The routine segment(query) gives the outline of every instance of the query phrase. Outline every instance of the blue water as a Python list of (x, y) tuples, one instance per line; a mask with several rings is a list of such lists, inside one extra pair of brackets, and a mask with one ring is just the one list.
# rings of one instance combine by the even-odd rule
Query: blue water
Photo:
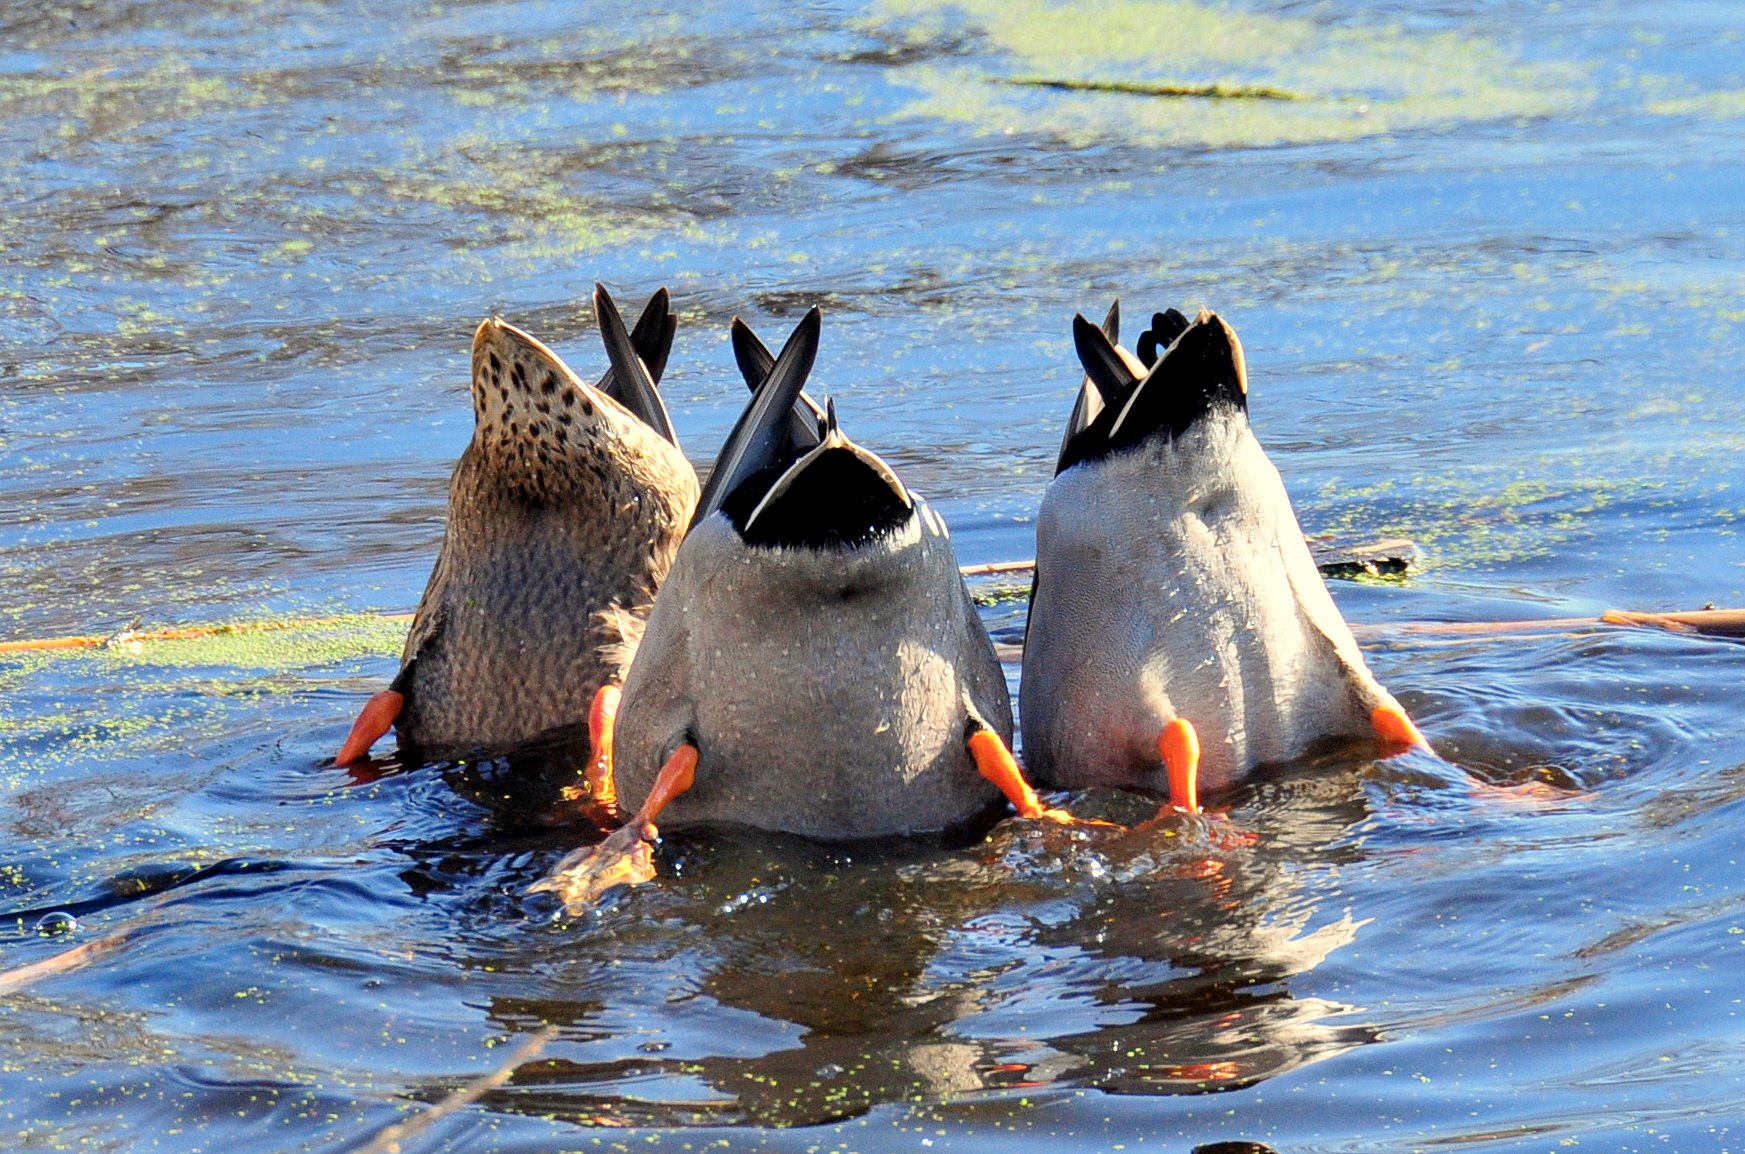
[[(1426, 635), (1406, 623), (1592, 616), (1602, 610), (1745, 606), (1745, 16), (1733, 4), (1085, 5), (1081, 24), (1127, 28), (1108, 55), (1066, 56), (1062, 33), (1025, 39), (1041, 6), (697, 6), (672, 17), (621, 4), (137, 3), (0, 11), (0, 640), (343, 614), (338, 622), (240, 639), (0, 656), (0, 1074), (0, 1147), (23, 1150), (353, 1150), (536, 1041), (505, 1083), (405, 1140), (405, 1150), (770, 1149), (774, 1150), (1187, 1149), (1242, 1140), (1280, 1151), (1735, 1151), (1745, 1144), (1745, 886), (1740, 882), (1744, 649), (1731, 641), (1607, 627)], [(843, 850), (716, 829), (669, 838), (658, 880), (573, 923), (520, 893), (577, 840), (504, 799), (505, 764), (399, 766), (363, 783), (326, 763), (360, 704), (397, 669), (397, 627), (359, 616), (413, 607), (440, 540), (447, 474), (469, 435), (467, 340), (492, 312), (542, 336), (585, 373), (604, 364), (586, 302), (596, 278), (627, 300), (670, 285), (682, 326), (664, 388), (685, 448), (704, 463), (743, 402), (725, 338), (733, 314), (777, 335), (816, 302), (827, 316), (815, 381), (836, 395), (846, 427), (942, 509), (965, 563), (1024, 558), (1076, 379), (1068, 323), (1075, 310), (1215, 307), (1245, 341), (1255, 422), (1311, 533), (1414, 539), (1421, 558), (1407, 579), (1334, 588), (1373, 664), (1443, 755), (1284, 766), (1229, 797), (1226, 821), (1123, 836), (999, 826), (984, 843)], [(1281, 85), (1310, 98), (1288, 106), (1034, 89), (1005, 81), (1039, 76)], [(1093, 794), (1075, 808), (1137, 818), (1141, 803)], [(996, 633), (1021, 625), (1021, 600), (984, 608)], [(34, 932), (49, 911), (73, 911), (72, 933)], [(1265, 48), (1313, 30), (1279, 61)]]

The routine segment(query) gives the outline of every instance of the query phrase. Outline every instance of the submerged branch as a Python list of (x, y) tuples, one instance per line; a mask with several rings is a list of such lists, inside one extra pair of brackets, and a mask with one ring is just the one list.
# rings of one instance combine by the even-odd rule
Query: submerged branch
[(401, 1154), (408, 1142), (440, 1120), (476, 1102), (486, 1094), (508, 1082), (519, 1067), (536, 1056), (557, 1034), (556, 1027), (548, 1027), (519, 1042), (495, 1069), (461, 1086), (425, 1111), (406, 1120), (388, 1125), (360, 1144), (352, 1148), (353, 1154)]
[(85, 967), (125, 945), (139, 926), (135, 925), (114, 932), (30, 964), (0, 972), (0, 994), (11, 994), (44, 979), (73, 972)]

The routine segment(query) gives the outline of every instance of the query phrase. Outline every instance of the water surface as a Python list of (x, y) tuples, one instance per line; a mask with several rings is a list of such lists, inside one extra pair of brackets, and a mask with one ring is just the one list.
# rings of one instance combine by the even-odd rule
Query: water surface
[[(625, 4), (144, 2), (14, 7), (0, 26), (0, 639), (229, 621), (333, 618), (321, 627), (0, 659), (1, 972), (90, 947), (79, 965), (0, 994), (0, 1136), (9, 1150), (352, 1150), (538, 1041), (503, 1084), (406, 1141), (408, 1149), (994, 1150), (1025, 1137), (1080, 1151), (1260, 1142), (1277, 1151), (1737, 1150), (1745, 1117), (1742, 648), (1717, 640), (1600, 627), (1435, 637), (1401, 624), (1745, 604), (1745, 64), (1745, 23), (1730, 4), (1086, 3), (1066, 19), (1044, 2), (693, 7), (674, 17)], [(520, 893), (577, 839), (510, 802), (506, 763), (381, 768), (366, 781), (325, 764), (365, 696), (393, 675), (403, 626), (367, 616), (412, 608), (439, 543), (447, 474), (469, 434), (467, 339), (492, 312), (539, 334), (585, 372), (604, 364), (586, 302), (596, 278), (628, 300), (671, 285), (683, 325), (664, 389), (686, 448), (704, 462), (742, 403), (725, 336), (733, 314), (777, 336), (814, 302), (827, 312), (817, 380), (836, 396), (846, 424), (945, 512), (965, 563), (1025, 557), (1075, 379), (1068, 322), (1074, 310), (1216, 307), (1243, 335), (1256, 424), (1312, 533), (1415, 539), (1423, 558), (1408, 580), (1335, 588), (1373, 662), (1444, 756), (1311, 761), (1269, 772), (1227, 799), (1228, 819), (1115, 836), (1002, 826), (969, 844), (837, 848), (713, 829), (669, 838), (658, 881), (577, 922)], [(1067, 799), (1082, 812), (1142, 817), (1141, 802), (1100, 794)], [(1216, 84), (1236, 95), (1182, 98), (1106, 89)], [(984, 608), (997, 634), (1021, 628), (1021, 602)], [(57, 910), (78, 927), (51, 937), (33, 927)]]

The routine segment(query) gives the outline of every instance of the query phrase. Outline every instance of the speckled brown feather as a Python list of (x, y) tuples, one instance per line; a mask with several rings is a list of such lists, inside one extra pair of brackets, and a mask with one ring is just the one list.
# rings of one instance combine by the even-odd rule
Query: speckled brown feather
[(694, 471), (678, 449), (608, 396), (580, 380), (553, 352), (527, 334), (494, 318), (479, 326), (473, 345), (474, 436), (452, 475), (445, 540), (408, 637), (397, 687), (407, 698), (397, 725), (401, 738), (427, 754), (512, 746), (549, 729), (582, 721), (598, 686), (622, 673), (624, 618), (644, 615), (671, 563), (699, 492)]

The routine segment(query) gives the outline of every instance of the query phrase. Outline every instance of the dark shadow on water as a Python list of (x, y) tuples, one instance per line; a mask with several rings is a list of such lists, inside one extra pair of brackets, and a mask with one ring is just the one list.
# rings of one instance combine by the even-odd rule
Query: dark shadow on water
[[(575, 921), (552, 920), (555, 904), (517, 896), (587, 830), (546, 828), (494, 811), (485, 832), (394, 846), (416, 863), (399, 874), (419, 898), (448, 905), (463, 940), (476, 932), (492, 967), (531, 992), (491, 994), (485, 1008), (491, 1024), (509, 1035), (558, 1026), (558, 1040), (483, 1101), (501, 1112), (618, 1126), (806, 1126), (853, 1118), (884, 1105), (1049, 1087), (1090, 1087), (1118, 1094), (1196, 1094), (1242, 1088), (1379, 1039), (1376, 1029), (1337, 1021), (1350, 1008), (1291, 987), (1361, 928), (1304, 882), (1328, 867), (1359, 863), (1363, 853), (1340, 836), (1368, 815), (1367, 766), (1344, 759), (1267, 777), (1237, 797), (1237, 820), (1168, 818), (1144, 830), (1072, 829), (1007, 821), (971, 841), (835, 846), (734, 828), (691, 828), (668, 835), (659, 852), (660, 878)], [(1154, 801), (1112, 792), (1075, 797), (1077, 809), (1134, 824), (1155, 813)], [(440, 771), (476, 798), (484, 778), (470, 765)]]
[[(396, 874), (417, 901), (434, 903), (456, 933), (451, 948), (500, 974), (484, 1004), (489, 1023), (510, 1036), (557, 1026), (557, 1041), (483, 1101), (502, 1112), (616, 1126), (806, 1126), (852, 1119), (884, 1105), (1061, 1087), (1137, 1095), (1190, 1095), (1239, 1090), (1385, 1038), (1304, 977), (1363, 931), (1326, 877), (1365, 867), (1364, 830), (1379, 806), (1462, 811), (1477, 780), (1442, 759), (1418, 755), (1375, 762), (1360, 749), (1332, 748), (1258, 776), (1221, 799), (1229, 815), (1155, 821), (1156, 800), (1104, 790), (1069, 797), (1075, 812), (1116, 821), (1126, 829), (1072, 828), (1011, 821), (961, 839), (839, 846), (727, 827), (670, 830), (658, 853), (660, 878), (568, 923), (549, 899), (522, 895), (561, 855), (600, 833), (561, 793), (586, 758), (585, 734), (569, 730), (507, 755), (420, 764), (380, 762), (391, 776), (426, 775), (432, 812), (386, 843), (403, 861)], [(413, 1092), (439, 1099), (446, 1083)]]
[(294, 862), (232, 858), (202, 866), (176, 862), (154, 863), (136, 867), (113, 875), (102, 884), (103, 892), (89, 898), (32, 908), (0, 911), (0, 925), (27, 932), (45, 918), (54, 915), (78, 918), (116, 909), (220, 878), (276, 873), (297, 868)]

